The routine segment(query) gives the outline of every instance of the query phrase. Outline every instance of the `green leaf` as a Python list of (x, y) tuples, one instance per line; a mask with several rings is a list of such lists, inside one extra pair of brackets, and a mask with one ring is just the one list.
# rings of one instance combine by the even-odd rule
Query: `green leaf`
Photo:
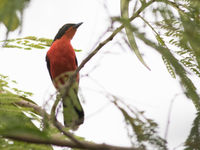
[(176, 78), (176, 76), (173, 68), (172, 67), (172, 66), (167, 59), (163, 56), (162, 57), (163, 61), (168, 71), (172, 77), (172, 78)]
[[(40, 122), (40, 117), (39, 117), (33, 113), (31, 108), (20, 107), (15, 104), (17, 102), (23, 99), (23, 100), (27, 99), (11, 93), (12, 92), (9, 92), (5, 93), (0, 93), (0, 149), (2, 150), (6, 150), (10, 149), (15, 150), (21, 149), (19, 150), (28, 150), (32, 149), (43, 150), (52, 150), (52, 147), (48, 145), (42, 145), (34, 144), (12, 140), (9, 140), (3, 137), (21, 136), (21, 137), (25, 136), (26, 137), (33, 137), (41, 139), (45, 139), (48, 137), (46, 132), (43, 132), (32, 123), (32, 120), (36, 120)], [(32, 116), (27, 116), (26, 114), (30, 114)]]
[(10, 87), (11, 82), (13, 84), (15, 84), (11, 86), (13, 86), (17, 84), (17, 82), (13, 80), (11, 80), (7, 77), (9, 76), (5, 76), (1, 74), (0, 75), (0, 95), (5, 94), (9, 94), (13, 96), (15, 96), (19, 98), (21, 98), (25, 100), (28, 100), (30, 102), (32, 101), (27, 99), (29, 98), (26, 98), (33, 95), (33, 93), (24, 91), (22, 90), (16, 89), (18, 88)]
[(193, 123), (193, 126), (190, 132), (190, 134), (185, 142), (185, 150), (199, 150), (200, 146), (200, 129), (199, 131), (200, 127), (200, 112), (198, 112), (195, 119)]
[(74, 49), (75, 52), (81, 52), (83, 50), (79, 49)]
[(27, 111), (27, 112), (31, 109), (22, 109), (13, 104), (4, 103), (6, 104), (0, 104), (0, 137), (13, 137), (17, 136), (26, 137), (33, 137), (39, 139), (47, 139), (48, 137), (47, 133), (45, 132), (39, 131), (41, 130), (32, 123), (32, 118), (27, 116), (24, 112)]
[(129, 20), (129, 4), (130, 0), (122, 0), (120, 1), (121, 11), (121, 15), (123, 20), (125, 20), (125, 23), (124, 24), (127, 37), (130, 45), (132, 49), (140, 61), (146, 68), (150, 70), (150, 69), (144, 61), (140, 53), (135, 40), (135, 37), (134, 37), (132, 29), (130, 28), (131, 26), (131, 24)]
[(0, 23), (3, 23), (7, 29), (8, 33), (15, 30), (20, 26), (21, 26), (22, 22), (22, 17), (24, 8), (26, 7), (30, 0), (1, 0), (0, 3)]
[(25, 115), (24, 115), (21, 109), (17, 107), (12, 104), (9, 104), (5, 105), (5, 104), (0, 106), (0, 134), (16, 133), (20, 133), (20, 129), (22, 132), (30, 130), (30, 132), (34, 131), (35, 133), (39, 133), (39, 129), (36, 128), (31, 121), (32, 120)]
[(12, 18), (8, 17), (4, 17), (2, 21), (3, 23), (6, 27), (8, 31), (13, 31), (18, 28), (19, 24), (19, 20), (17, 16), (15, 15), (17, 14), (13, 14)]
[(8, 76), (3, 76), (5, 75), (0, 74), (0, 93), (3, 93), (7, 90), (5, 89), (9, 87), (8, 82)]
[(1, 94), (0, 95), (0, 105), (6, 104), (10, 104), (16, 102), (20, 100), (20, 97), (11, 93), (3, 93)]

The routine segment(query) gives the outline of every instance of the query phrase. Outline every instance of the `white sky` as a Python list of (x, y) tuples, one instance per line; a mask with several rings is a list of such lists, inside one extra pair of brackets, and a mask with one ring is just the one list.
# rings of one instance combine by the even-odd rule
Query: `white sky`
[[(128, 146), (130, 144), (125, 131), (122, 117), (119, 111), (110, 104), (108, 100), (97, 91), (102, 90), (98, 84), (102, 86), (108, 91), (125, 99), (127, 103), (132, 105), (146, 112), (145, 114), (159, 123), (160, 127), (160, 135), (163, 136), (165, 129), (169, 105), (175, 94), (182, 93), (181, 89), (177, 80), (171, 78), (164, 65), (160, 56), (153, 50), (139, 42), (138, 45), (141, 50), (145, 54), (144, 59), (152, 71), (149, 71), (138, 61), (134, 54), (126, 50), (122, 50), (115, 42), (120, 39), (119, 35), (115, 40), (104, 47), (101, 52), (90, 61), (81, 71), (81, 75), (89, 74), (90, 77), (82, 77), (80, 84), (81, 92), (84, 96), (86, 101), (83, 105), (86, 116), (85, 123), (78, 129), (77, 134), (86, 138), (86, 139), (98, 142), (105, 142), (110, 144), (123, 145)], [(28, 36), (35, 36), (40, 37), (53, 38), (61, 26), (66, 23), (75, 23), (84, 22), (78, 30), (72, 42), (74, 48), (84, 50), (81, 52), (77, 53), (79, 64), (87, 55), (92, 49), (99, 37), (107, 28), (109, 24), (108, 13), (103, 6), (103, 0), (75, 0), (71, 1), (67, 0), (33, 0), (25, 12), (22, 34), (18, 35), (17, 32), (10, 34), (9, 38), (14, 38)], [(1, 73), (7, 75), (12, 79), (17, 80), (19, 88), (35, 93), (33, 99), (40, 105), (45, 104), (49, 97), (54, 91), (48, 72), (46, 68), (45, 55), (47, 50), (40, 50), (24, 51), (16, 49), (0, 49), (0, 63)], [(168, 137), (169, 147), (172, 148), (182, 143), (186, 138), (189, 133), (195, 112), (193, 104), (183, 96), (179, 95), (174, 102)], [(119, 0), (110, 0), (107, 2), (110, 15), (119, 15)], [(94, 115), (91, 115), (104, 106), (107, 106), (103, 110)]]

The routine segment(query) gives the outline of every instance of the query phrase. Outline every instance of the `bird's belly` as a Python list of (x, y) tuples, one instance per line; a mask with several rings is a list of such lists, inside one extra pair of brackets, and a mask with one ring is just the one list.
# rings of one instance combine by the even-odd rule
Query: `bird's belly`
[(58, 88), (66, 82), (68, 78), (69, 74), (76, 70), (77, 67), (75, 63), (73, 63), (74, 61), (74, 59), (70, 58), (63, 57), (59, 57), (59, 59), (55, 59), (51, 64), (51, 72), (54, 83), (56, 87), (57, 88)]

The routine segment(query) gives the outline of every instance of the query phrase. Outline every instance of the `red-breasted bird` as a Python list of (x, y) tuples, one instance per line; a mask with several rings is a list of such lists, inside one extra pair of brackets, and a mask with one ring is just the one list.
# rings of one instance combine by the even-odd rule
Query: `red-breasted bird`
[(62, 26), (56, 35), (49, 50), (48, 51), (46, 57), (47, 67), (51, 78), (55, 87), (61, 94), (63, 106), (63, 114), (64, 122), (65, 126), (74, 129), (78, 128), (79, 125), (83, 123), (84, 119), (84, 112), (78, 97), (78, 91), (79, 75), (77, 75), (77, 77), (76, 81), (71, 87), (66, 97), (62, 97), (62, 93), (63, 93), (61, 89), (66, 82), (69, 74), (77, 69), (77, 65), (78, 66), (76, 57), (75, 52), (71, 44), (71, 41), (76, 32), (77, 28), (83, 23), (79, 23), (77, 24), (66, 24)]

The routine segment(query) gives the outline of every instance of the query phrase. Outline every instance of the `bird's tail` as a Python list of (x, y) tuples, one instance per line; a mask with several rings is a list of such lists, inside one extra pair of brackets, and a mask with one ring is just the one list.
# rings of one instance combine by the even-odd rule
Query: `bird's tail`
[(74, 82), (72, 86), (70, 88), (68, 94), (64, 94), (68, 96), (62, 97), (63, 103), (63, 114), (64, 122), (65, 126), (70, 128), (74, 130), (76, 130), (79, 126), (81, 124), (84, 122), (84, 112), (78, 97), (78, 83), (76, 82)]

